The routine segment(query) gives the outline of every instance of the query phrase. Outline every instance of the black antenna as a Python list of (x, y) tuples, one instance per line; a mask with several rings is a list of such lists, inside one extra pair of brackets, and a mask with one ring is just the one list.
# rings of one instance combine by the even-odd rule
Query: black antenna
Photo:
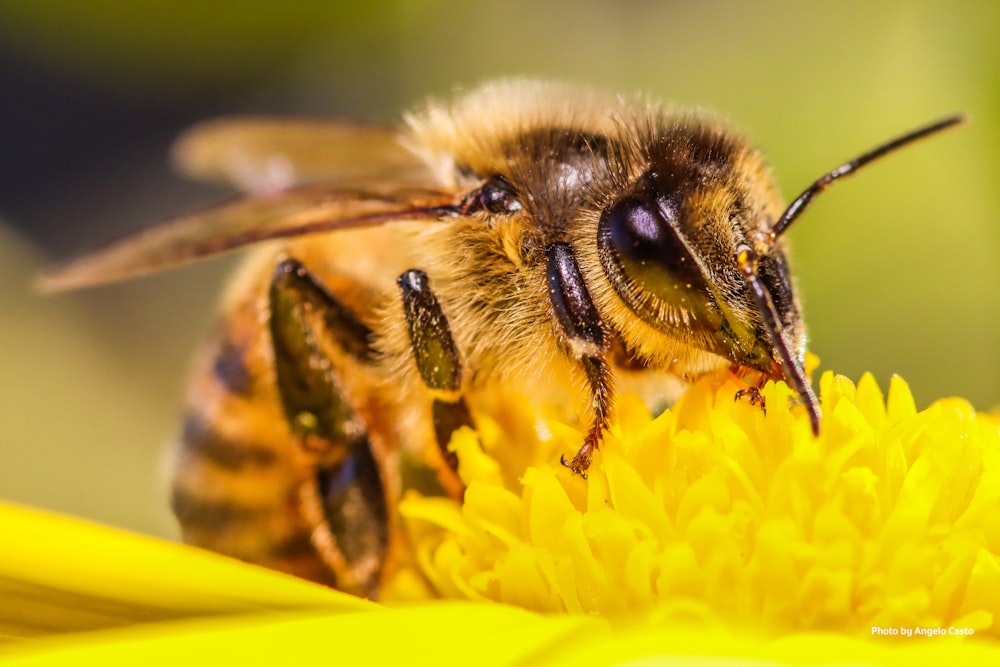
[[(758, 276), (758, 258), (756, 252), (747, 245), (737, 247), (736, 260), (741, 273), (751, 289), (751, 294), (762, 316), (788, 382), (798, 395), (801, 402), (806, 408), (813, 434), (819, 436), (821, 415), (819, 402), (808, 381), (803, 363), (793, 352), (783, 334), (780, 317), (770, 293)], [(838, 179), (856, 172), (865, 165), (904, 146), (953, 126), (966, 122), (968, 118), (963, 114), (956, 114), (926, 125), (880, 145), (819, 178), (795, 199), (768, 232), (769, 240), (774, 242), (802, 214), (817, 193), (822, 192)]]
[(968, 118), (965, 114), (955, 114), (914, 130), (881, 145), (844, 164), (816, 180), (793, 201), (770, 230), (770, 236), (772, 240), (780, 236), (803, 212), (816, 194), (822, 192), (838, 179), (856, 172), (865, 165), (904, 146), (953, 126), (967, 122)]

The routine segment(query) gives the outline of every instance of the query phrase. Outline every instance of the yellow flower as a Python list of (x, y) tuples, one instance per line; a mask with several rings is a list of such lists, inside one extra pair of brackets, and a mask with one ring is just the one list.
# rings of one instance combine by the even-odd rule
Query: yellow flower
[(784, 384), (769, 383), (763, 390), (768, 412), (733, 397), (741, 385), (726, 374), (701, 379), (672, 408), (654, 419), (634, 397), (620, 399), (618, 417), (584, 481), (558, 464), (559, 453), (574, 453), (583, 435), (560, 423), (539, 424), (538, 416), (518, 402), (481, 419), (480, 433), (461, 432), (452, 443), (462, 462), (461, 473), (468, 488), (463, 506), (412, 495), (401, 506), (417, 545), (420, 567), (441, 597), (496, 601), (545, 612), (575, 612), (675, 626), (721, 627), (773, 637), (801, 631), (832, 631), (857, 636), (891, 637), (891, 633), (964, 633), (997, 638), (1000, 624), (1000, 420), (976, 414), (965, 400), (945, 399), (918, 413), (906, 383), (894, 377), (886, 401), (870, 374), (857, 384), (827, 372), (819, 382), (824, 418), (822, 436), (813, 438), (805, 415)]
[(574, 428), (542, 418), (523, 402), (507, 400), (483, 407), (477, 433), (462, 430), (453, 441), (468, 490), (463, 504), (410, 494), (401, 508), (417, 550), (417, 571), (401, 572), (399, 585), (426, 579), (436, 600), (378, 605), (198, 550), (0, 503), (0, 656), (9, 664), (295, 664), (325, 660), (346, 664), (531, 665), (687, 664), (708, 658), (727, 664), (828, 664), (997, 663), (1000, 653), (1000, 418), (976, 413), (964, 400), (945, 399), (918, 413), (905, 382), (894, 378), (886, 401), (870, 375), (857, 384), (827, 372), (819, 382), (824, 416), (822, 437), (813, 439), (807, 418), (783, 383), (764, 387), (767, 410), (732, 399), (740, 384), (725, 373), (695, 383), (672, 409), (654, 418), (636, 398), (620, 397), (615, 424), (584, 480), (558, 465), (559, 454), (573, 454), (583, 438)]

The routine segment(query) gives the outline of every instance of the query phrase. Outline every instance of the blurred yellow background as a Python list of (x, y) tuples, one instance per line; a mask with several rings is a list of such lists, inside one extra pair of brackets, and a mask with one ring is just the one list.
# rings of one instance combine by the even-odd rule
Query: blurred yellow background
[(443, 2), (148, 2), (52, 0), (0, 3), (0, 81), (6, 92), (0, 115), (0, 278), (0, 496), (157, 534), (175, 534), (165, 501), (165, 447), (174, 432), (188, 361), (211, 321), (213, 304), (232, 260), (218, 260), (143, 280), (77, 294), (43, 297), (30, 292), (31, 274), (56, 258), (225, 195), (222, 191), (182, 183), (164, 167), (170, 137), (198, 118), (222, 113), (275, 112), (390, 120), (417, 101), (495, 77), (521, 75), (566, 79), (718, 110), (763, 147), (789, 199), (826, 170), (894, 135), (952, 111), (967, 111), (973, 124), (891, 157), (824, 195), (790, 233), (813, 349), (825, 367), (855, 377), (870, 369), (884, 387), (891, 372), (908, 379), (921, 406), (942, 395), (964, 395), (982, 410), (1000, 405), (1000, 21), (1000, 4), (927, 1), (812, 3), (775, 0), (768, 2)]

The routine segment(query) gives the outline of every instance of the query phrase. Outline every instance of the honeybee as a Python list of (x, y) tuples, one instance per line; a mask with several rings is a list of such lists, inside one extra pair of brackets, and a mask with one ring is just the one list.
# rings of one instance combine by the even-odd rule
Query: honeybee
[(751, 378), (788, 381), (818, 433), (821, 413), (804, 369), (806, 335), (782, 236), (819, 191), (889, 151), (963, 121), (951, 116), (889, 142), (824, 175), (785, 208), (762, 154), (718, 118), (556, 84), (513, 80), (486, 85), (445, 104), (429, 102), (400, 127), (261, 119), (225, 119), (198, 125), (179, 139), (173, 154), (181, 170), (194, 177), (231, 183), (246, 194), (234, 200), (163, 224), (56, 268), (42, 277), (45, 288), (62, 289), (127, 278), (259, 242), (230, 285), (213, 339), (198, 364), (187, 401), (171, 502), (187, 542), (373, 598), (406, 554), (395, 506), (405, 488), (461, 499), (463, 488), (448, 443), (454, 430), (475, 423), (469, 400), (477, 393), (513, 385), (534, 400), (560, 404), (581, 417), (586, 441), (564, 464), (584, 476), (612, 416), (616, 389), (652, 376), (668, 388), (725, 365)]

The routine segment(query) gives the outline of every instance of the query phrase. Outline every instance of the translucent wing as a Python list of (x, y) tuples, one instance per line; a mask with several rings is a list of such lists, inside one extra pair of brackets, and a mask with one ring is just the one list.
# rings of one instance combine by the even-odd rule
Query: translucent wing
[(260, 241), (405, 220), (441, 220), (456, 214), (455, 193), (403, 184), (379, 181), (358, 189), (348, 189), (339, 184), (315, 184), (296, 187), (271, 194), (254, 194), (168, 221), (49, 270), (40, 277), (39, 287), (51, 291), (83, 287), (138, 276), (199, 258), (220, 253)]
[(273, 192), (295, 185), (319, 181), (369, 179), (377, 177), (429, 185), (427, 167), (399, 143), (399, 130), (395, 126), (303, 119), (295, 120), (259, 117), (225, 117), (200, 123), (182, 134), (173, 147), (172, 158), (181, 172), (195, 179), (230, 184), (246, 192)]

